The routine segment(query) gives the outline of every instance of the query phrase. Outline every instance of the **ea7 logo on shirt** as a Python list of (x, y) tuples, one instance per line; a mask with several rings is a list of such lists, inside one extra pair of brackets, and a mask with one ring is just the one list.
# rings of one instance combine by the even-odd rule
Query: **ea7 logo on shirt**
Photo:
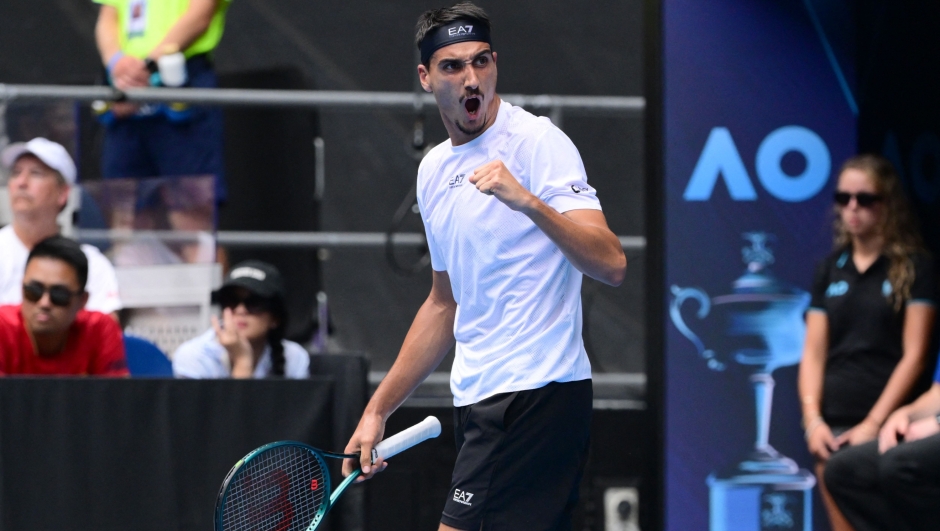
[(585, 187), (581, 187), (576, 185), (571, 185), (571, 189), (574, 193), (579, 194), (577, 193), (585, 192), (589, 191), (589, 188)]
[(470, 501), (474, 494), (459, 489), (455, 489), (453, 500), (464, 505), (471, 506), (472, 504)]
[(473, 25), (468, 25), (466, 26), (461, 26), (453, 27), (448, 29), (448, 35), (453, 37), (454, 36), (463, 35), (472, 33)]
[(462, 186), (465, 182), (466, 174), (459, 174), (454, 177), (448, 181), (448, 188), (454, 188)]

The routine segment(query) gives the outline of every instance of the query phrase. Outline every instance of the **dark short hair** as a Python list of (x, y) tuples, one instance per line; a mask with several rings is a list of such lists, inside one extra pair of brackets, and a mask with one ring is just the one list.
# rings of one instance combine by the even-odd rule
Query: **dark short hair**
[(418, 19), (415, 32), (415, 45), (420, 49), (425, 36), (432, 30), (459, 20), (472, 20), (490, 30), (490, 20), (485, 10), (469, 1), (457, 3), (453, 6), (425, 11)]
[(26, 263), (27, 267), (34, 258), (50, 258), (60, 260), (71, 266), (76, 274), (80, 290), (85, 291), (88, 274), (88, 259), (78, 243), (68, 238), (57, 235), (45, 239), (37, 243), (30, 252)]

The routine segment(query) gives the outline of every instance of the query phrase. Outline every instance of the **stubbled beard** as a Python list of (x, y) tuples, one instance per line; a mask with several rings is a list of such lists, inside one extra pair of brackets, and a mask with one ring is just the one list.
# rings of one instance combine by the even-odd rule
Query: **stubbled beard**
[(486, 118), (484, 114), (483, 119), (478, 127), (472, 130), (466, 128), (461, 125), (458, 120), (454, 120), (455, 126), (463, 133), (467, 135), (474, 135), (479, 133), (483, 130), (486, 125)]

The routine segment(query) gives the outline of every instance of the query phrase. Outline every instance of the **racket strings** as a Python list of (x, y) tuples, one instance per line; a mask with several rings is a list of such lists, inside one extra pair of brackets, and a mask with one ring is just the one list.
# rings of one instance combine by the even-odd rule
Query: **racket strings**
[(329, 493), (325, 467), (321, 458), (307, 448), (287, 445), (273, 448), (256, 457), (244, 465), (230, 484), (222, 516), (223, 530), (228, 531), (298, 531), (307, 529), (317, 516)]

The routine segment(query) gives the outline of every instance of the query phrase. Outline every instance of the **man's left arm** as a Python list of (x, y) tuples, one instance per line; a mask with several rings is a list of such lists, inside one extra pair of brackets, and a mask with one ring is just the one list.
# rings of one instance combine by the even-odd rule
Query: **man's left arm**
[(502, 161), (494, 160), (475, 170), (469, 181), (481, 192), (494, 196), (510, 208), (526, 215), (544, 232), (578, 270), (592, 278), (613, 286), (619, 285), (625, 277), (627, 261), (619, 240), (607, 226), (606, 219), (601, 210), (585, 209), (575, 209), (560, 213), (525, 188), (510, 172)]
[(147, 56), (155, 60), (165, 54), (185, 50), (204, 34), (208, 28), (214, 16), (220, 2), (226, 0), (190, 0), (189, 6), (182, 16), (172, 25), (165, 36)]
[(95, 356), (91, 361), (89, 375), (98, 376), (125, 377), (130, 375), (127, 363), (122, 331), (117, 323), (112, 318), (102, 315), (95, 327), (95, 333), (92, 338)]

